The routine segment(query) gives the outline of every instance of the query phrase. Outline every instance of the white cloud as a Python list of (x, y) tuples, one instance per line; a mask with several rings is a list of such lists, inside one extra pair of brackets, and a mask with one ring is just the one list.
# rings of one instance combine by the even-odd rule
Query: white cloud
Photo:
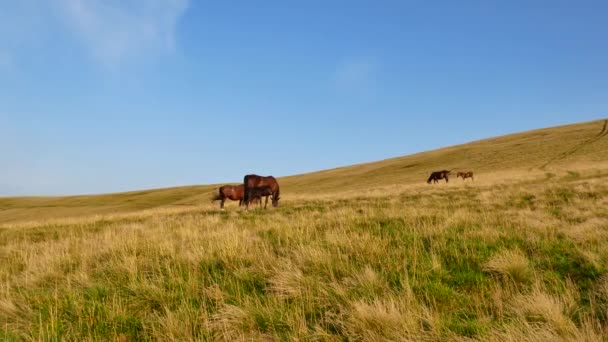
[(369, 59), (361, 58), (357, 59), (351, 59), (341, 62), (335, 69), (333, 77), (333, 82), (339, 91), (353, 92), (366, 92), (372, 90), (375, 85), (375, 76), (377, 68), (376, 63)]
[(114, 66), (127, 59), (151, 52), (174, 52), (176, 27), (180, 18), (188, 8), (189, 0), (55, 0), (61, 16), (67, 23), (69, 28), (74, 31), (84, 44), (98, 60), (107, 65)]

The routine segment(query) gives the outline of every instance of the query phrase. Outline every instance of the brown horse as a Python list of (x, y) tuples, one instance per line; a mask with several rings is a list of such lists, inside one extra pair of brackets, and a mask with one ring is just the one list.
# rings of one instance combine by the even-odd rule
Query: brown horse
[(213, 196), (212, 200), (215, 201), (220, 200), (220, 209), (224, 210), (224, 205), (226, 198), (234, 201), (239, 200), (239, 206), (241, 206), (243, 201), (244, 195), (244, 184), (239, 185), (227, 185), (223, 186), (218, 189), (218, 193)]
[[(273, 207), (277, 207), (280, 196), (280, 190), (279, 185), (276, 179), (272, 176), (261, 176), (253, 174), (248, 175), (244, 176), (244, 198), (243, 200), (247, 210), (249, 204), (252, 192), (254, 188), (258, 188), (266, 186), (270, 187)], [(268, 201), (268, 195), (266, 198), (265, 209)]]
[(439, 180), (444, 179), (446, 180), (446, 184), (449, 180), (449, 175), (451, 172), (451, 170), (441, 170), (443, 171), (438, 171), (432, 172), (430, 176), (426, 182), (430, 184), (433, 180), (434, 183), (437, 183)]
[(467, 179), (465, 178), (472, 178), (470, 179), (474, 180), (473, 172), (471, 171), (467, 171), (465, 172), (457, 172), (457, 178), (460, 177), (464, 180), (463, 181)]

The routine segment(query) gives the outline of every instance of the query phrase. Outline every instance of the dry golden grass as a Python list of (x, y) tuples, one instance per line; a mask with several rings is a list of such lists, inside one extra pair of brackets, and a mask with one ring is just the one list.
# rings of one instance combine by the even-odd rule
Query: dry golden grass
[(531, 277), (529, 261), (525, 255), (521, 251), (515, 250), (505, 250), (494, 255), (485, 265), (484, 270), (498, 273), (498, 274), (516, 282), (525, 283), (529, 281)]
[[(563, 340), (602, 341), (608, 336), (608, 165), (586, 144), (564, 158), (577, 162), (543, 170), (514, 167), (485, 172), (473, 182), (452, 181), (447, 184), (428, 185), (416, 175), (404, 174), (403, 182), (389, 171), (396, 159), (378, 169), (371, 165), (349, 170), (355, 181), (370, 177), (359, 187), (339, 184), (343, 169), (322, 182), (325, 191), (318, 193), (304, 190), (319, 174), (286, 180), (281, 207), (269, 210), (238, 211), (233, 202), (225, 213), (194, 189), (183, 190), (180, 206), (164, 197), (176, 190), (165, 190), (163, 195), (152, 193), (158, 205), (143, 209), (122, 207), (115, 212), (102, 203), (109, 201), (114, 205), (134, 194), (81, 199), (88, 209), (83, 212), (74, 204), (75, 215), (24, 215), (37, 204), (20, 199), (1, 200), (14, 206), (0, 227), (0, 340), (159, 341), (245, 341), (292, 340), (434, 341), (455, 340), (514, 341)], [(493, 141), (505, 153), (512, 144), (535, 140), (538, 135), (550, 140), (550, 132), (565, 132), (574, 139), (597, 125), (587, 124), (532, 133)], [(444, 151), (410, 158), (446, 158)], [(95, 212), (93, 200), (101, 201), (102, 210)], [(487, 146), (481, 142), (467, 154)], [(379, 182), (384, 171), (388, 175), (385, 183)]]
[(600, 340), (607, 337), (605, 329), (608, 309), (608, 270), (607, 209), (599, 204), (608, 196), (608, 185), (596, 169), (588, 169), (574, 178), (558, 174), (549, 181), (540, 173), (535, 181), (478, 184), (437, 187), (413, 185), (369, 192), (365, 195), (346, 193), (286, 200), (279, 209), (221, 212), (211, 207), (145, 210), (141, 212), (21, 224), (6, 224), (0, 233), (0, 336), (8, 340), (280, 340), (460, 340), (471, 338), (482, 340), (514, 340), (562, 339)]

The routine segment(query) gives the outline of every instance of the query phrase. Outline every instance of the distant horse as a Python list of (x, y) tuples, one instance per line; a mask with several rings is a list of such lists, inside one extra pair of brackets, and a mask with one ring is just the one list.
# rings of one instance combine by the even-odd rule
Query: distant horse
[(451, 170), (441, 170), (443, 171), (438, 171), (432, 172), (430, 176), (426, 182), (430, 184), (433, 180), (434, 183), (437, 183), (439, 180), (444, 179), (446, 180), (446, 184), (449, 180), (449, 175), (451, 172)]
[(224, 205), (226, 198), (234, 201), (239, 200), (239, 206), (241, 206), (244, 198), (244, 184), (239, 185), (227, 185), (223, 186), (218, 189), (218, 193), (213, 196), (212, 200), (215, 201), (220, 200), (220, 209), (224, 210)]
[(471, 171), (467, 171), (465, 172), (457, 172), (457, 178), (460, 177), (464, 180), (463, 181), (467, 179), (465, 178), (472, 178), (470, 179), (474, 180), (473, 172)]
[[(261, 176), (253, 174), (248, 175), (244, 176), (244, 196), (243, 200), (247, 209), (249, 204), (252, 192), (254, 188), (258, 188), (266, 186), (270, 187), (272, 200), (272, 206), (277, 208), (280, 197), (280, 190), (279, 185), (276, 179), (272, 176)], [(266, 198), (265, 209), (268, 201), (268, 195)]]
[(264, 187), (260, 187), (252, 188), (250, 192), (249, 193), (249, 201), (253, 203), (258, 201), (261, 208), (262, 201), (262, 197), (266, 197), (266, 203), (264, 207), (265, 208), (266, 208), (269, 196), (272, 196), (272, 188), (269, 186), (262, 186)]

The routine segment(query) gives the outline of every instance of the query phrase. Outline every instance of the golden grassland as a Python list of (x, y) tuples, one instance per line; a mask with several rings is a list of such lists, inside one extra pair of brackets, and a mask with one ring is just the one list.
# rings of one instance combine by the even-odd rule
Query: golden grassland
[[(605, 137), (595, 138), (603, 127), (600, 122), (544, 130), (553, 132), (542, 138), (554, 147), (551, 154), (527, 134), (503, 138), (514, 144), (527, 139), (520, 152), (501, 157), (505, 166), (483, 170), (480, 160), (445, 162), (459, 169), (469, 164), (478, 174), (474, 182), (453, 179), (447, 184), (426, 185), (424, 169), (433, 169), (459, 150), (439, 151), (381, 162), (282, 179), (282, 198), (280, 208), (244, 212), (230, 202), (222, 213), (209, 199), (210, 187), (192, 187), (100, 196), (2, 199), (0, 231), (0, 340), (76, 340), (80, 341), (297, 340), (341, 341), (462, 340), (509, 341), (568, 340), (600, 341), (608, 339), (608, 167)], [(479, 142), (459, 147), (470, 150), (491, 150), (492, 142)], [(560, 146), (554, 132), (570, 137)], [(323, 191), (306, 188), (317, 181)], [(52, 205), (63, 208), (60, 214), (52, 213)], [(417, 161), (421, 166), (402, 168)], [(516, 154), (524, 161), (515, 164)]]

